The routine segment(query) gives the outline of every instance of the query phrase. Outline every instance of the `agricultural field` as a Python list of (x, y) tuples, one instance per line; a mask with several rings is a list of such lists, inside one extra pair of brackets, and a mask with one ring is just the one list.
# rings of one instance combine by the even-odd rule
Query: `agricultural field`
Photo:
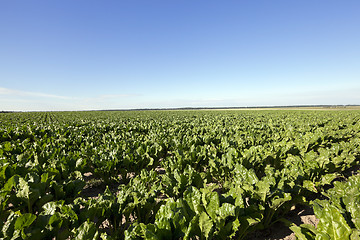
[[(0, 113), (0, 239), (253, 239), (259, 233), (269, 232), (274, 225), (286, 228), (300, 239), (360, 239), (360, 178), (358, 174), (360, 158), (360, 111), (354, 110), (321, 111), (311, 110), (215, 111), (206, 110), (202, 111), (137, 111)], [(318, 222), (314, 225), (293, 223), (288, 216), (292, 212), (306, 207), (313, 211)]]

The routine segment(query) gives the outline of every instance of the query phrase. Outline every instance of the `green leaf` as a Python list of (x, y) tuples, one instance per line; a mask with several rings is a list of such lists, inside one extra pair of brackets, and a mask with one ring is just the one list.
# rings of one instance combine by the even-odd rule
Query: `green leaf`
[(55, 191), (55, 195), (56, 199), (64, 199), (65, 197), (65, 192), (62, 185), (58, 184), (57, 182), (53, 181), (52, 187), (53, 187)]
[(331, 174), (326, 174), (321, 177), (320, 183), (322, 186), (326, 185), (330, 185), (332, 181), (338, 177), (340, 175), (337, 173), (329, 173)]
[(7, 182), (2, 189), (4, 191), (11, 191), (15, 186), (16, 188), (19, 182), (20, 177), (17, 175), (15, 175), (11, 177)]
[(351, 233), (351, 229), (348, 225), (345, 219), (342, 215), (339, 209), (331, 205), (326, 201), (316, 201), (313, 208), (315, 214), (318, 219), (319, 217), (319, 222), (317, 226), (318, 233), (315, 239), (325, 239), (327, 238), (335, 240), (348, 239)]
[(276, 210), (281, 207), (284, 203), (289, 201), (293, 198), (291, 198), (291, 194), (289, 193), (283, 193), (283, 196), (282, 197), (278, 196), (274, 196), (271, 200), (271, 204), (270, 205), (272, 209)]
[(45, 204), (53, 200), (54, 196), (51, 194), (46, 194), (48, 195), (44, 195), (36, 202), (36, 206), (39, 208), (42, 208), (44, 204)]
[(239, 186), (232, 186), (227, 194), (233, 198), (234, 200), (235, 198), (235, 206), (236, 206), (242, 209), (244, 208), (244, 203), (243, 196), (244, 190)]
[(249, 169), (249, 171), (247, 168), (240, 164), (236, 164), (235, 168), (234, 169), (234, 173), (236, 177), (237, 181), (251, 185), (252, 185), (259, 181), (253, 169)]
[(263, 202), (265, 202), (269, 193), (270, 193), (270, 188), (271, 186), (269, 182), (262, 180), (256, 183), (256, 189), (255, 193), (258, 198)]
[(44, 209), (44, 210), (43, 214), (46, 215), (51, 215), (55, 214), (57, 206), (60, 205), (56, 202), (49, 202), (45, 204), (44, 204), (42, 208)]
[(8, 152), (10, 152), (12, 150), (12, 146), (11, 142), (5, 142), (3, 146), (3, 151)]
[(175, 214), (176, 208), (176, 204), (174, 200), (173, 199), (169, 199), (165, 205), (162, 205), (156, 214), (155, 219), (155, 225), (160, 229), (161, 229), (164, 234), (164, 235), (169, 234), (171, 234), (171, 221)]
[(302, 240), (314, 240), (316, 235), (316, 230), (312, 225), (304, 224), (300, 225), (300, 227), (295, 225), (296, 224), (292, 224), (289, 228), (294, 232), (297, 238), (297, 239)]
[(86, 164), (86, 160), (82, 158), (80, 158), (76, 160), (76, 165), (75, 165), (77, 169), (80, 168), (84, 167)]
[(217, 214), (218, 214), (220, 218), (225, 219), (227, 217), (231, 216), (235, 216), (235, 211), (236, 207), (233, 205), (229, 203), (225, 203), (218, 209)]
[(59, 212), (54, 213), (56, 214), (51, 215), (48, 222), (48, 225), (52, 231), (54, 229), (59, 229), (62, 225), (64, 220)]
[(217, 192), (207, 192), (205, 191), (202, 195), (202, 200), (205, 207), (206, 211), (212, 219), (215, 219), (216, 217), (216, 213), (219, 209), (220, 203), (219, 197)]
[(199, 223), (198, 225), (199, 219), (199, 215), (195, 215), (197, 216), (194, 216), (190, 222), (186, 232), (185, 231), (184, 240), (188, 240), (192, 238), (191, 237), (195, 236), (195, 234), (199, 231), (201, 231), (199, 227)]
[(316, 235), (315, 240), (332, 240), (334, 239), (330, 238), (328, 234), (322, 232), (318, 232)]
[(0, 181), (3, 182), (4, 182), (11, 177), (12, 173), (12, 169), (9, 164), (10, 163), (5, 163), (4, 165), (0, 167)]
[(343, 201), (345, 205), (347, 211), (350, 212), (351, 216), (351, 220), (354, 224), (357, 229), (360, 230), (360, 195), (356, 196), (351, 196), (344, 196)]
[(77, 215), (72, 209), (69, 205), (64, 205), (60, 208), (62, 216), (73, 221), (74, 221), (78, 220), (78, 216)]
[(201, 198), (202, 196), (200, 191), (196, 188), (191, 186), (184, 192), (183, 196), (184, 196), (183, 198), (189, 206), (191, 210), (197, 214), (199, 214), (203, 211), (203, 207), (201, 205)]
[[(2, 233), (5, 239), (10, 239), (14, 234), (14, 227), (16, 220), (19, 216), (19, 213), (11, 212), (7, 219), (2, 228)], [(18, 233), (19, 234), (20, 234), (19, 230)]]
[(303, 183), (303, 188), (304, 188), (312, 192), (313, 192), (317, 193), (318, 191), (315, 186), (315, 185), (312, 181), (308, 180), (304, 180)]
[(146, 225), (143, 223), (133, 223), (125, 232), (125, 238), (126, 240), (135, 239), (145, 239), (156, 240), (163, 239), (170, 236), (162, 236), (157, 234), (157, 229), (156, 225), (152, 224), (148, 224)]
[[(65, 185), (63, 189), (66, 196), (71, 197), (69, 198), (76, 197), (83, 189), (83, 188), (86, 184), (85, 182), (79, 179), (78, 179), (71, 181), (66, 184)], [(81, 174), (78, 175), (81, 177)]]
[(143, 231), (143, 235), (144, 239), (155, 240), (159, 240), (160, 238), (156, 235), (155, 230), (156, 232), (156, 227), (152, 224), (144, 225), (146, 224), (140, 223), (140, 225)]
[(85, 240), (94, 239), (98, 239), (99, 234), (97, 231), (96, 225), (92, 222), (87, 222), (86, 220), (76, 231), (75, 238), (73, 239), (78, 240)]
[(300, 227), (304, 229), (307, 229), (305, 230), (312, 234), (316, 234), (317, 232), (316, 228), (315, 227), (315, 226), (308, 224), (301, 224)]
[(353, 231), (351, 235), (350, 236), (350, 240), (360, 240), (360, 230), (356, 229), (353, 229)]
[(209, 217), (205, 212), (202, 212), (199, 217), (199, 226), (201, 230), (203, 236), (206, 236), (204, 237), (208, 238), (210, 237), (210, 233), (212, 229), (213, 225), (213, 223)]
[(233, 234), (232, 234), (228, 237), (234, 237), (238, 231), (241, 226), (241, 224), (238, 218), (236, 218), (236, 220), (232, 222), (232, 226)]
[(17, 218), (15, 223), (14, 227), (16, 230), (20, 230), (25, 228), (29, 226), (33, 223), (36, 218), (37, 217), (33, 214), (29, 213), (25, 213)]
[(298, 226), (294, 225), (290, 227), (289, 226), (290, 230), (292, 230), (295, 234), (297, 239), (300, 240), (308, 240), (312, 239), (311, 240), (315, 238), (307, 238), (302, 231), (302, 228)]

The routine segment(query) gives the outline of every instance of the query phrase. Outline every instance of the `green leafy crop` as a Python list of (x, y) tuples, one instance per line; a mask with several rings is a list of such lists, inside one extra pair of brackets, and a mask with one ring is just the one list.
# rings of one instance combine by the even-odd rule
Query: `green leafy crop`
[(299, 239), (360, 239), (360, 180), (356, 174), (360, 160), (360, 111), (354, 111), (207, 111), (137, 111), (0, 113), (0, 239), (247, 239), (254, 232), (269, 229), (277, 222), (286, 222), (286, 216), (295, 205), (312, 205), (319, 222), (317, 226), (288, 224)]

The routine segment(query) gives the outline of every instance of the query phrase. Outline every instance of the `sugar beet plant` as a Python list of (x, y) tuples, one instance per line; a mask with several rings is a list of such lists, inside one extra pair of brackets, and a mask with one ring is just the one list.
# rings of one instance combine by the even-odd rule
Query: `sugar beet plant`
[(360, 160), (360, 112), (356, 111), (141, 111), (125, 112), (84, 112), (0, 113), (0, 239), (217, 239), (246, 239), (251, 232), (267, 229), (278, 221), (287, 222), (283, 218), (293, 206), (301, 204), (312, 204), (316, 215), (320, 220), (317, 228), (306, 225), (288, 224), (300, 239), (359, 239), (359, 180), (357, 176), (345, 180), (349, 172), (357, 168)]

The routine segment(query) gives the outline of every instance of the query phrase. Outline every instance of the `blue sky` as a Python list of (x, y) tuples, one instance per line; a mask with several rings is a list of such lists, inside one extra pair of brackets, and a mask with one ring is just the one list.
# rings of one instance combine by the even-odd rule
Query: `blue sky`
[(74, 110), (184, 107), (216, 107), (320, 104), (360, 104), (360, 1), (305, 0), (301, 1), (276, 0), (238, 1), (187, 0), (181, 1), (140, 0), (114, 1), (70, 0), (54, 1), (0, 1), (0, 110)]

